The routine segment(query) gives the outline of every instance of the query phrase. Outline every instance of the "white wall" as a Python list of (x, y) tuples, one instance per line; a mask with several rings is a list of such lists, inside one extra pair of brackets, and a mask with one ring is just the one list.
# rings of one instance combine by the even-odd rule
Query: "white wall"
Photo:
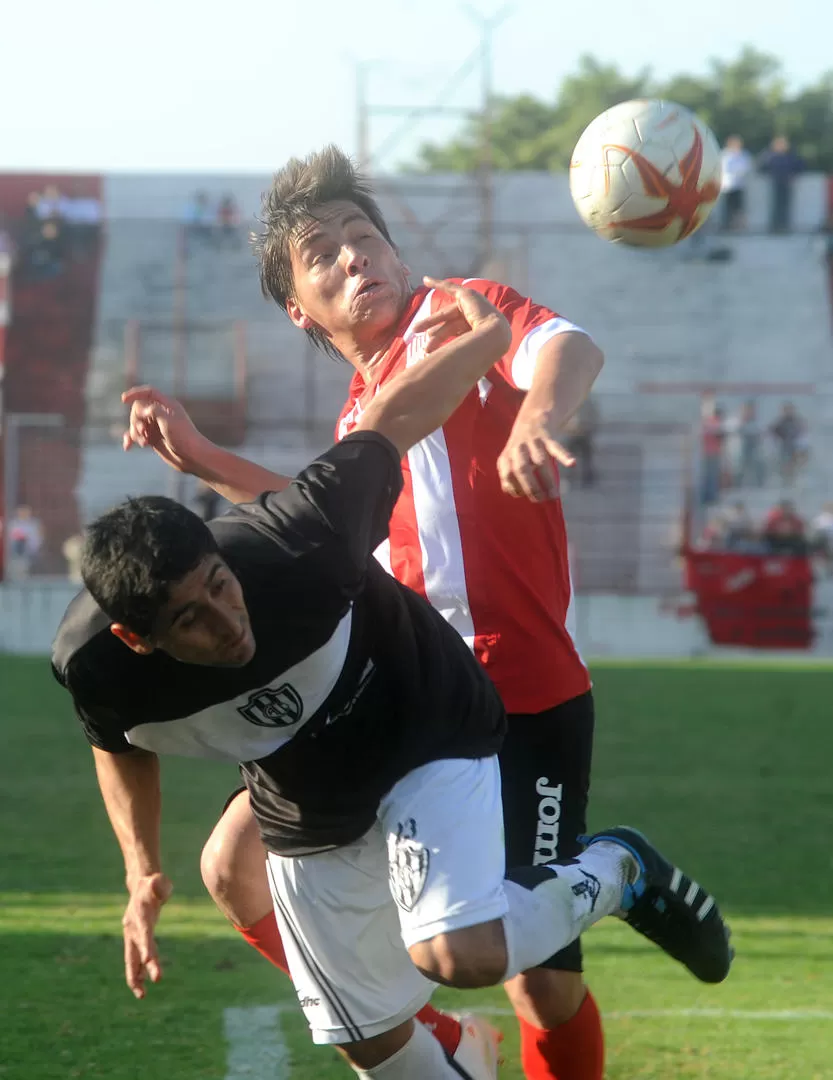
[[(743, 656), (767, 661), (773, 654), (759, 651), (716, 648), (711, 645), (698, 617), (680, 617), (669, 609), (667, 602), (656, 597), (595, 594), (577, 597), (577, 632), (579, 647), (585, 659), (681, 659), (702, 657)], [(0, 585), (0, 652), (22, 655), (48, 654), (56, 628), (66, 607), (76, 592), (76, 587), (63, 582), (31, 582), (24, 585)], [(833, 583), (825, 583), (816, 591), (818, 640), (809, 654), (787, 654), (801, 658), (833, 659)]]

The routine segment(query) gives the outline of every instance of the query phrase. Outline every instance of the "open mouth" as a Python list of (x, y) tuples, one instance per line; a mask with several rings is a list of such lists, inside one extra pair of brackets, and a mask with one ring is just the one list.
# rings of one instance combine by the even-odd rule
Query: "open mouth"
[(382, 283), (376, 280), (368, 279), (362, 283), (356, 292), (355, 296), (365, 296), (381, 288)]

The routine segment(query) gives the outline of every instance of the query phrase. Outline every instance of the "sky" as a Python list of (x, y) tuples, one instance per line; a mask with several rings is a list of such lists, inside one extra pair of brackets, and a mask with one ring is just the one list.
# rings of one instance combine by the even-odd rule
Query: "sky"
[[(428, 116), (400, 137), (401, 118), (380, 112), (381, 106), (427, 105), (437, 100), (452, 75), (480, 43), (477, 17), (492, 16), (503, 8), (499, 0), (241, 0), (146, 0), (138, 5), (112, 0), (9, 0), (0, 18), (0, 170), (269, 173), (286, 159), (332, 141), (357, 152), (356, 70), (363, 63), (370, 107), (369, 144), (374, 165), (386, 170), (409, 158), (422, 141), (447, 137), (461, 120), (456, 112)], [(549, 99), (585, 51), (633, 73), (648, 64), (660, 78), (681, 70), (702, 71), (711, 57), (732, 58), (745, 42), (780, 56), (791, 87), (810, 83), (833, 64), (833, 5), (827, 0), (796, 0), (776, 8), (775, 0), (699, 0), (692, 4), (655, 0), (514, 0), (493, 39), (493, 86), (499, 95), (526, 92)], [(447, 109), (477, 108), (482, 88), (476, 71), (442, 102)]]

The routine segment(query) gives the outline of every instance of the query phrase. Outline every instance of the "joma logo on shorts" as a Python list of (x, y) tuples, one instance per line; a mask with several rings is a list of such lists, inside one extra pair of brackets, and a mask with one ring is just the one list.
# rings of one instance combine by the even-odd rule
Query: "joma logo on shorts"
[(560, 825), (563, 784), (556, 787), (549, 787), (549, 777), (540, 777), (536, 783), (536, 791), (539, 797), (537, 831), (533, 865), (539, 865), (550, 862), (557, 858)]

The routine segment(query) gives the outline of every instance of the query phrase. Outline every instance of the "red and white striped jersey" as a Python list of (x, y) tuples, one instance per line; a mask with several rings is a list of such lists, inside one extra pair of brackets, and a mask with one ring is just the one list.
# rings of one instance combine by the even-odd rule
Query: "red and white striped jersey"
[[(588, 691), (590, 678), (574, 643), (574, 607), (565, 527), (560, 500), (537, 504), (502, 493), (496, 462), (509, 436), (541, 346), (555, 335), (578, 327), (504, 285), (479, 279), (464, 282), (482, 292), (508, 319), (512, 329), (512, 347), (470, 393), (446, 424), (411, 449), (403, 462), (404, 486), (391, 520), (389, 540), (375, 553), (380, 562), (398, 579), (425, 597), (464, 638), (489, 672), (509, 713), (538, 713)], [(412, 333), (414, 324), (449, 300), (423, 287), (415, 293), (394, 340), (369, 384), (356, 372), (335, 433), (339, 440), (352, 430), (375, 393), (387, 380), (424, 357), (425, 335)]]

